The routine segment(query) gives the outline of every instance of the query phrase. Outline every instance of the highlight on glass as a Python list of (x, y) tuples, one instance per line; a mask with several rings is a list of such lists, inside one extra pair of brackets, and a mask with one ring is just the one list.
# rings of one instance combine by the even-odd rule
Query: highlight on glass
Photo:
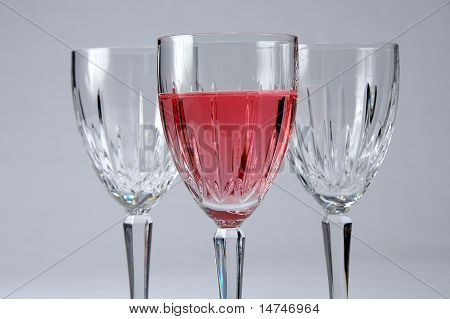
[(156, 49), (146, 48), (99, 48), (72, 51), (72, 85), (74, 106), (78, 129), (82, 137), (83, 143), (95, 172), (109, 193), (125, 210), (128, 215), (123, 223), (129, 274), (131, 298), (148, 298), (149, 288), (149, 269), (151, 246), (152, 222), (149, 213), (171, 185), (177, 174), (165, 141), (157, 104), (156, 57)]
[(179, 173), (199, 207), (219, 226), (214, 238), (214, 243), (220, 298), (241, 298), (245, 237), (240, 226), (255, 210), (270, 187), (279, 169), (287, 147), (295, 115), (297, 95), (297, 37), (293, 35), (230, 33), (226, 34), (210, 34), (182, 35), (163, 37), (158, 40), (158, 82), (161, 117), (167, 142)]
[(383, 161), (392, 137), (397, 108), (399, 88), (399, 48), (397, 44), (387, 43), (385, 44), (315, 44), (299, 46), (300, 83), (296, 124), (290, 144), (288, 155), (291, 164), (303, 186), (327, 213), (322, 223), (323, 235), (328, 274), (330, 298), (348, 298), (349, 263), (352, 222), (349, 216), (349, 210), (364, 194)]

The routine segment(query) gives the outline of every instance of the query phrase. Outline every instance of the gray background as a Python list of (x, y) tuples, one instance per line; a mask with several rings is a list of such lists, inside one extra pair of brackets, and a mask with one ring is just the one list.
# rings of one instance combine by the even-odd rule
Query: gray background
[[(75, 125), (70, 88), (70, 50), (1, 4), (0, 0), (0, 193), (0, 296), (6, 295), (123, 217), (124, 213), (105, 191), (90, 166)], [(449, 63), (450, 41), (450, 4), (441, 11), (396, 39), (400, 45), (401, 73), (399, 110), (392, 144), (380, 172), (366, 194), (353, 209), (354, 235), (374, 249), (353, 238), (352, 244), (350, 298), (439, 298), (440, 294), (407, 273), (405, 269), (446, 295), (450, 295), (450, 216), (448, 206), (450, 186), (450, 110)], [(191, 1), (20, 1), (6, 0), (8, 4), (73, 48), (108, 46), (151, 46), (159, 35), (183, 33), (231, 31), (278, 32), (298, 34), (301, 42), (342, 42), (387, 41), (440, 5), (443, 1), (384, 0), (380, 1)], [(328, 294), (319, 214), (281, 189), (278, 184), (318, 211), (317, 207), (286, 166), (256, 213), (243, 227), (247, 236), (244, 293), (245, 298), (326, 298)], [(216, 298), (217, 292), (212, 244), (215, 226), (198, 208), (182, 184), (177, 184), (154, 210), (154, 242), (151, 268), (151, 298)], [(119, 224), (14, 294), (10, 298), (128, 298), (128, 284), (121, 224)]]

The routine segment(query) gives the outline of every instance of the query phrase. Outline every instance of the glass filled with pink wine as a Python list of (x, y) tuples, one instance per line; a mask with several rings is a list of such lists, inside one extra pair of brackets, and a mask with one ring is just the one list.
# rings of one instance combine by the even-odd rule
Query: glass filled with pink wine
[(158, 81), (160, 111), (166, 139), (176, 166), (185, 184), (200, 207), (218, 226), (214, 242), (220, 298), (241, 298), (245, 236), (239, 227), (256, 209), (270, 187), (281, 165), (288, 143), (295, 116), (297, 93), (297, 36), (281, 34), (262, 34), (228, 33), (167, 36), (158, 40)]

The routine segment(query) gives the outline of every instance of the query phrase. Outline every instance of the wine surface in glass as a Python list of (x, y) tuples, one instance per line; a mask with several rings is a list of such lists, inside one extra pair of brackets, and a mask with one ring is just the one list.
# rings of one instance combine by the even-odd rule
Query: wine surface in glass
[(178, 94), (159, 94), (161, 118), (165, 125), (165, 134), (177, 167), (182, 178), (200, 206), (219, 226), (224, 228), (237, 227), (250, 215), (262, 199), (272, 183), (281, 164), (286, 151), (295, 114), (297, 95), (295, 91), (245, 91), (201, 92)]

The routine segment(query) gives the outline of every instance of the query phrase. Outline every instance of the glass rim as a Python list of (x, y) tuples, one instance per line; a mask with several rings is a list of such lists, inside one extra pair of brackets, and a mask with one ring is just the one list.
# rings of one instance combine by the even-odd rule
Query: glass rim
[(298, 45), (299, 50), (307, 50), (328, 51), (351, 50), (370, 50), (393, 49), (398, 50), (399, 46), (397, 43), (391, 42), (360, 42), (362, 43), (354, 42), (341, 42), (343, 43), (335, 42), (337, 43), (329, 42), (320, 42), (318, 43), (306, 43)]
[(298, 37), (295, 35), (284, 33), (269, 33), (247, 32), (219, 32), (217, 33), (204, 33), (182, 34), (170, 35), (159, 37), (157, 41), (159, 45), (179, 39), (192, 39), (194, 44), (223, 43), (249, 43), (261, 41), (271, 41), (283, 43), (297, 43)]
[(147, 54), (145, 53), (152, 54), (156, 54), (157, 52), (157, 48), (155, 47), (93, 47), (89, 48), (85, 48), (77, 49), (72, 50), (72, 54), (78, 54), (98, 51), (99, 52), (118, 54)]

